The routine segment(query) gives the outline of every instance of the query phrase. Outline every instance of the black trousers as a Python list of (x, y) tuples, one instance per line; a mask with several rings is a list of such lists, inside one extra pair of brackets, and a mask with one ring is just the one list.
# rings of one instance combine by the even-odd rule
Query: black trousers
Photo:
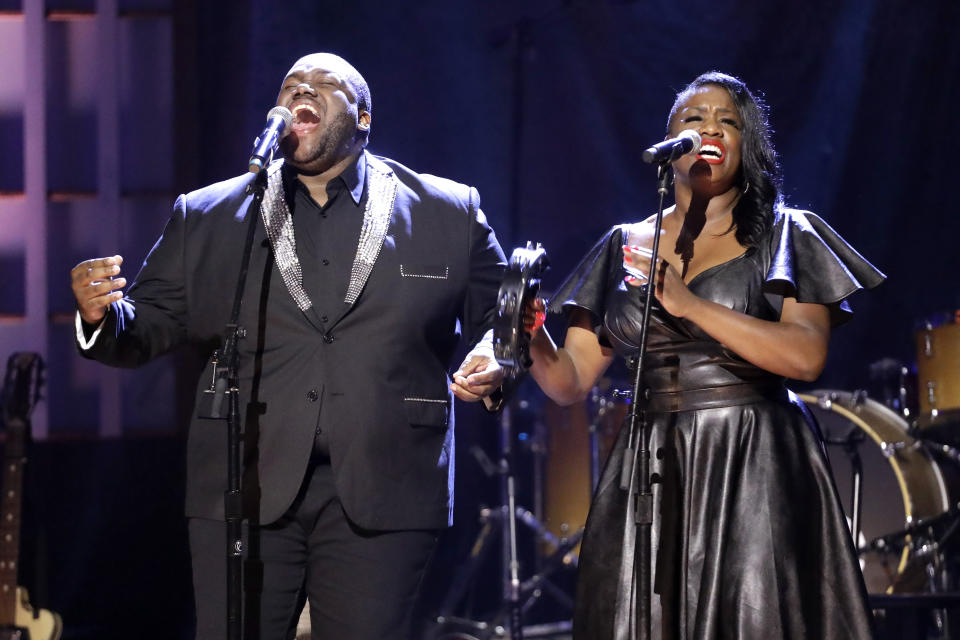
[[(292, 640), (303, 603), (309, 598), (313, 640), (410, 640), (412, 613), (422, 578), (437, 540), (438, 531), (365, 531), (351, 523), (336, 496), (331, 468), (328, 463), (311, 465), (296, 503), (280, 521), (271, 525), (244, 527), (244, 640)], [(196, 640), (221, 640), (226, 638), (226, 591), (225, 526), (223, 522), (193, 518), (189, 524), (197, 621)]]

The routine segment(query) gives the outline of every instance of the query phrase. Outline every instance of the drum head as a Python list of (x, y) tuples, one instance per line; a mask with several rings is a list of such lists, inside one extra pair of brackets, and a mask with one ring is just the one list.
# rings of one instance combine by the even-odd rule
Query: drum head
[[(820, 390), (801, 397), (815, 416), (828, 443), (851, 438), (861, 441), (855, 447), (862, 461), (861, 538), (857, 546), (862, 549), (883, 536), (897, 533), (916, 521), (931, 518), (945, 512), (949, 504), (947, 492), (939, 466), (919, 444), (907, 434), (908, 426), (899, 415), (883, 405), (861, 395), (842, 391)], [(926, 590), (924, 563), (908, 545), (902, 546), (898, 545), (884, 551), (865, 550), (860, 557), (867, 589), (871, 593), (913, 592)], [(853, 469), (850, 457), (841, 444), (827, 444), (827, 452), (842, 504), (849, 521), (852, 513), (853, 497)]]

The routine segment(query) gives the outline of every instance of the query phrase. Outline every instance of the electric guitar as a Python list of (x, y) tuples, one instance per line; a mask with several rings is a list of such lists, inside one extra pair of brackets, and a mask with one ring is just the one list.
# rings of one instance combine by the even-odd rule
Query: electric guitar
[(29, 601), (27, 590), (17, 585), (20, 528), (24, 466), (26, 462), (26, 445), (29, 440), (30, 415), (40, 396), (42, 384), (43, 361), (37, 353), (20, 352), (9, 356), (2, 394), (3, 418), (6, 434), (0, 504), (0, 640), (59, 640), (62, 630), (62, 620), (58, 614), (44, 609), (34, 610)]

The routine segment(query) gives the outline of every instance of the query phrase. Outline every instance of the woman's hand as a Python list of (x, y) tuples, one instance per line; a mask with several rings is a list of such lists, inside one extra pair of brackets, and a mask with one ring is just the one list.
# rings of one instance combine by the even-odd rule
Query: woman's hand
[[(652, 270), (656, 274), (654, 294), (666, 311), (675, 317), (681, 318), (686, 316), (698, 299), (696, 295), (691, 292), (675, 268), (660, 256)], [(623, 250), (624, 259), (623, 265), (628, 274), (624, 280), (628, 285), (638, 287), (647, 283), (651, 269), (652, 251), (643, 247), (635, 245), (624, 245)]]
[(449, 387), (457, 398), (467, 402), (474, 402), (489, 396), (501, 386), (505, 372), (493, 356), (475, 350), (468, 355), (458, 369), (452, 376), (453, 381)]
[(493, 339), (493, 329), (489, 329), (467, 355), (458, 369), (452, 376), (452, 382), (449, 387), (459, 399), (469, 402), (487, 398), (501, 387), (505, 372), (494, 356)]
[(534, 338), (543, 325), (546, 317), (546, 309), (545, 302), (538, 297), (528, 301), (527, 305), (524, 311), (523, 322), (525, 332), (532, 338)]

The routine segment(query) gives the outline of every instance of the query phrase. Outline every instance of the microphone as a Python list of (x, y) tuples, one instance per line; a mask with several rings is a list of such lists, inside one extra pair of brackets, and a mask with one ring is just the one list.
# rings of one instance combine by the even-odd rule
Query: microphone
[(281, 106), (276, 106), (267, 113), (267, 123), (261, 134), (255, 139), (248, 163), (248, 170), (252, 173), (257, 173), (269, 163), (281, 139), (289, 133), (288, 129), (293, 119), (293, 115), (289, 109)]
[(684, 155), (698, 152), (702, 143), (701, 136), (695, 131), (689, 129), (681, 132), (677, 137), (663, 141), (648, 148), (642, 154), (643, 161), (647, 163), (656, 163), (663, 164), (672, 162)]

